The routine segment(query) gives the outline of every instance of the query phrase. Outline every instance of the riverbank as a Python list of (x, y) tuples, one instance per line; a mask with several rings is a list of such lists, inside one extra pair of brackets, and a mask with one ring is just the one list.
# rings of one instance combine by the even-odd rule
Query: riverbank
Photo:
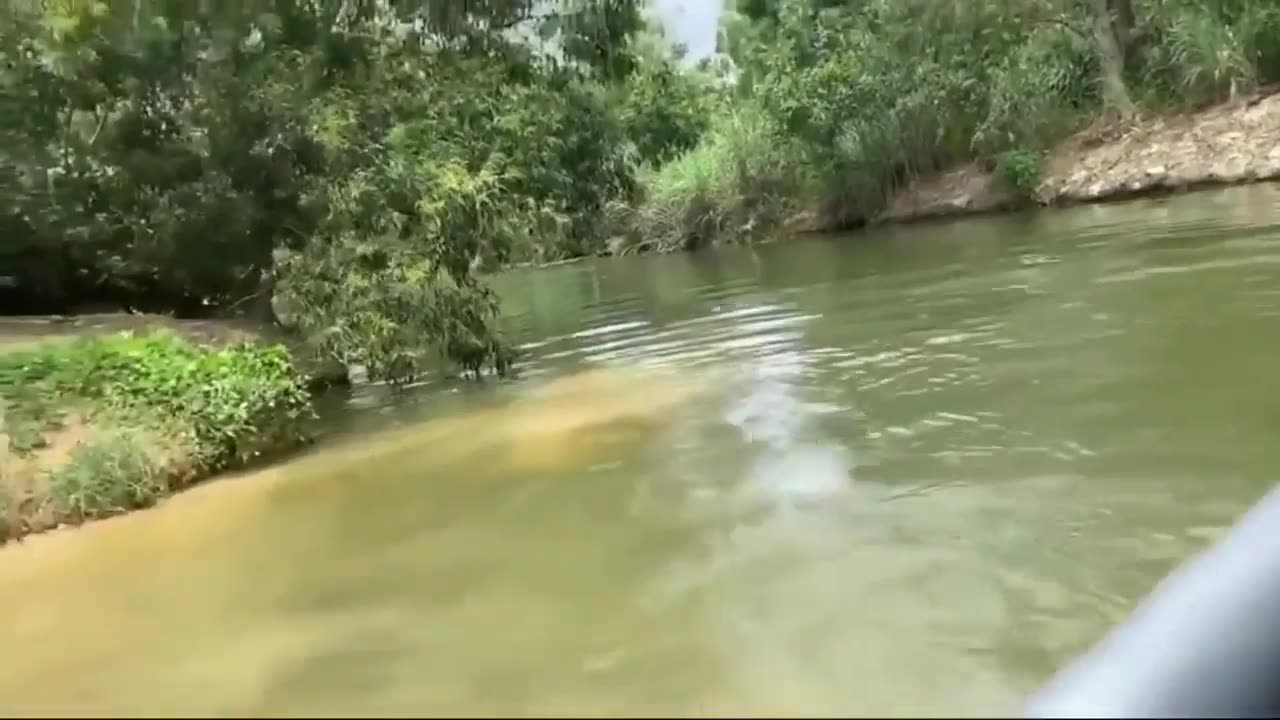
[(19, 333), (20, 321), (9, 319), (0, 324), (0, 399), (0, 542), (68, 524), (77, 524), (146, 506), (213, 473), (306, 444), (312, 411), (307, 376), (293, 361), (290, 350), (282, 344), (240, 337), (223, 325), (203, 342), (157, 321), (146, 332), (103, 331), (114, 323), (103, 317), (94, 329), (76, 338), (29, 320)]
[[(918, 221), (1021, 208), (1034, 205), (1057, 206), (1122, 199), (1221, 185), (1243, 184), (1280, 178), (1280, 88), (1272, 88), (1194, 112), (1147, 119), (1122, 127), (1091, 128), (1078, 132), (1045, 154), (1040, 165), (1040, 179), (1030, 194), (1013, 189), (998, 171), (972, 163), (935, 175), (919, 178), (894, 195), (887, 209), (874, 220), (878, 223)], [(804, 229), (827, 230), (810, 221)]]

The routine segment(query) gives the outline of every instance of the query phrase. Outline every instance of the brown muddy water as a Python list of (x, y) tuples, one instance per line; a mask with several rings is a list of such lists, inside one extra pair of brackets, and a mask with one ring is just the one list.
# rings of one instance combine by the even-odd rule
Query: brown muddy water
[(522, 380), (498, 386), (426, 385), (398, 398), (375, 386), (348, 397), (329, 437), (305, 457), (203, 486), (148, 511), (0, 550), (0, 709), (6, 715), (666, 715), (1016, 714), (1022, 698), (1062, 662), (1094, 641), (1180, 560), (1202, 547), (1275, 482), (1280, 458), (1280, 189), (1260, 186), (1148, 201), (910, 227), (687, 256), (605, 259), (501, 276), (511, 330), (528, 351)]

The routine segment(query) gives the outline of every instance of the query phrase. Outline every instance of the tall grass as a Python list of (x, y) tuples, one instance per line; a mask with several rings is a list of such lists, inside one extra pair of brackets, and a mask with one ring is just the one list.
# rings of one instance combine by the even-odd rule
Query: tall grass
[(158, 450), (164, 444), (154, 437), (145, 442), (137, 429), (127, 431), (111, 429), (76, 447), (68, 461), (51, 469), (47, 478), (49, 498), (60, 513), (60, 519), (72, 522), (80, 522), (89, 518), (106, 516), (153, 504), (168, 490), (169, 457)]
[(1189, 9), (1179, 13), (1160, 30), (1160, 40), (1147, 58), (1152, 90), (1164, 93), (1176, 103), (1194, 105), (1251, 90), (1258, 84), (1258, 68), (1250, 59), (1245, 35), (1203, 9)]
[(621, 253), (694, 249), (717, 242), (747, 239), (772, 226), (794, 207), (811, 175), (806, 168), (803, 152), (758, 107), (749, 104), (736, 107), (718, 116), (698, 146), (659, 168), (647, 168), (641, 172), (642, 201), (635, 206), (614, 208), (621, 220), (631, 231), (614, 250)]
[(1142, 51), (1140, 71), (1134, 79), (1145, 100), (1158, 105), (1194, 106), (1228, 98), (1252, 91), (1262, 84), (1280, 81), (1280, 6), (1270, 1), (1256, 0), (1213, 7), (1187, 3), (1166, 3), (1161, 13), (1151, 15), (1153, 42)]

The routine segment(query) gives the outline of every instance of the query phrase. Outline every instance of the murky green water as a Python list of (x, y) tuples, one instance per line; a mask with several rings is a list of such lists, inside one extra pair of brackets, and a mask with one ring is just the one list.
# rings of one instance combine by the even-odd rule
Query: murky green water
[(1261, 186), (1154, 201), (904, 228), (701, 255), (611, 259), (504, 276), (512, 327), (529, 352), (523, 381), (500, 388), (425, 387), (393, 407), (376, 388), (358, 392), (341, 432), (307, 458), (190, 492), (155, 511), (33, 540), (0, 556), (0, 708), (6, 713), (595, 715), (1008, 714), (1058, 664), (1093, 641), (1167, 571), (1232, 521), (1280, 474), (1280, 188)]

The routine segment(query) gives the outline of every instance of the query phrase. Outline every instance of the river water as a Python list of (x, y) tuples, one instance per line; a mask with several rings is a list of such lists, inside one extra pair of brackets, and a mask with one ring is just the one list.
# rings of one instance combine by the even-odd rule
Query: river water
[(0, 552), (0, 708), (4, 714), (409, 715), (1015, 714), (1024, 695), (1113, 624), (1176, 563), (1203, 547), (1267, 490), (1280, 468), (1280, 187), (1258, 186), (1148, 201), (888, 229), (695, 255), (606, 259), (502, 275), (511, 331), (527, 352), (521, 380), (499, 385), (429, 384), (399, 397), (375, 387), (355, 391), (331, 434), (312, 452), (278, 466), (202, 486), (147, 512), (32, 539)]

